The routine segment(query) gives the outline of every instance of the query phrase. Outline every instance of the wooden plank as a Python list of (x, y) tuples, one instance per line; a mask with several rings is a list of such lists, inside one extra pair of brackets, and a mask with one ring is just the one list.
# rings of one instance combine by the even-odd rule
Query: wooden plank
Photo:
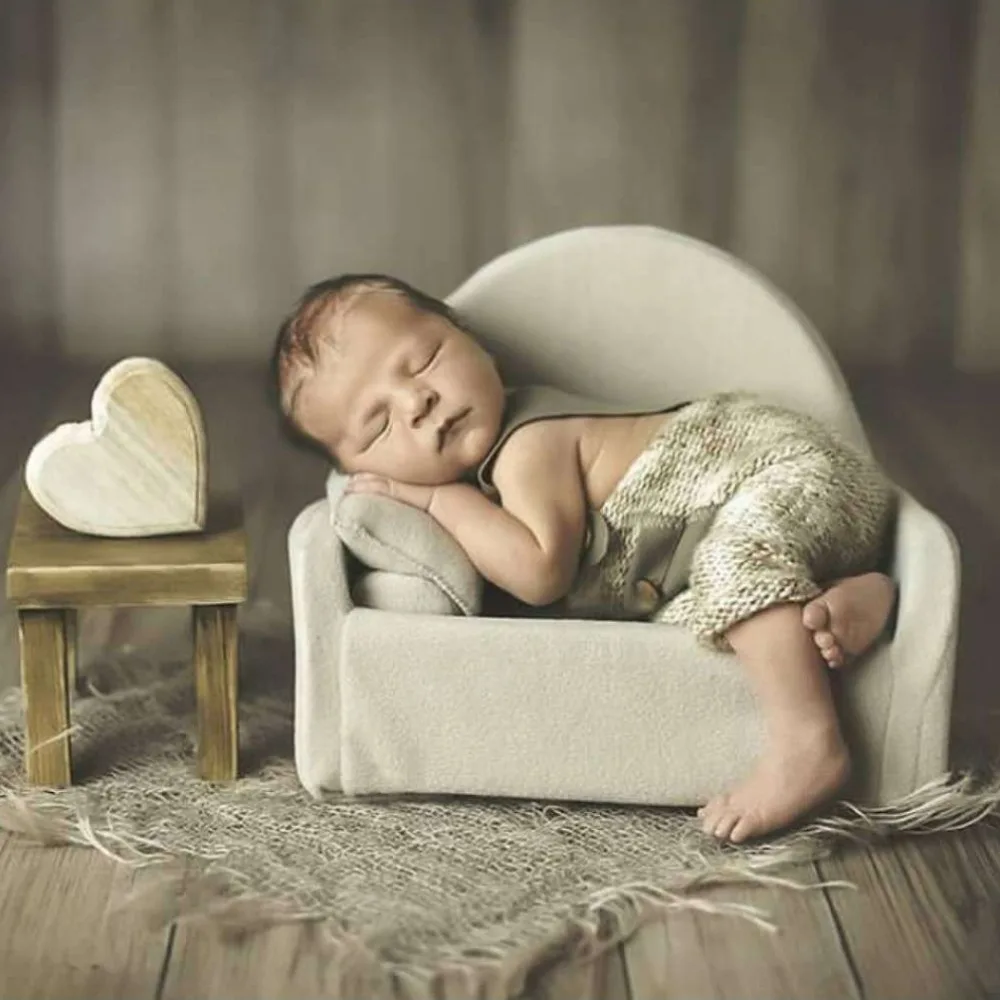
[[(212, 936), (183, 925), (178, 928), (164, 982), (162, 1000), (179, 1000), (188, 996), (265, 997), (269, 1000), (286, 1000), (337, 994), (338, 986), (345, 997), (392, 998), (400, 993), (376, 974), (357, 969), (343, 983), (334, 969), (334, 954), (323, 944), (321, 932), (310, 926), (287, 925), (270, 929), (244, 942), (230, 944), (222, 950)], [(541, 1000), (630, 1000), (622, 949), (618, 945), (593, 961), (556, 965), (529, 979), (524, 995)], [(467, 1000), (472, 994), (464, 977), (456, 972), (444, 972), (434, 977), (434, 995), (442, 1000)]]
[(291, 204), (294, 193), (292, 178), (292, 160), (289, 155), (290, 103), (290, 82), (295, 71), (292, 50), (294, 11), (289, 3), (276, 4), (269, 0), (251, 0), (255, 9), (256, 49), (253, 89), (255, 96), (252, 136), (254, 147), (252, 155), (253, 189), (255, 200), (253, 246), (258, 317), (266, 317), (260, 339), (247, 337), (248, 356), (258, 359), (266, 355), (280, 319), (289, 311), (301, 290), (296, 273)]
[(238, 665), (237, 656), (238, 638), (235, 605), (196, 606), (193, 610), (194, 662), (197, 708), (198, 742), (198, 773), (204, 779), (216, 781), (234, 780), (238, 773)]
[(386, 994), (373, 991), (341, 992), (339, 978), (333, 970), (333, 957), (318, 931), (310, 925), (285, 925), (265, 930), (244, 941), (223, 944), (215, 934), (193, 925), (182, 924), (177, 929), (158, 1000), (187, 1000), (192, 997), (225, 997), (229, 1000), (250, 1000), (314, 1000), (319, 997), (364, 997), (379, 1000)]
[(959, 834), (900, 840), (888, 847), (850, 850), (818, 864), (824, 878), (853, 880), (861, 891), (834, 895), (831, 901), (864, 996), (884, 998), (996, 998), (1000, 993), (1000, 843), (993, 832), (978, 828)]
[[(623, 946), (632, 1000), (689, 1000), (693, 998), (801, 997), (838, 999), (861, 997), (840, 942), (824, 891), (817, 890), (801, 893), (778, 888), (735, 886), (715, 887), (698, 893), (699, 900), (735, 903), (761, 908), (780, 929), (773, 934), (737, 917), (705, 914), (682, 910), (671, 911), (640, 928)], [(781, 874), (809, 884), (820, 880), (814, 867), (809, 864)]]
[(918, 19), (911, 99), (916, 105), (914, 130), (903, 153), (899, 174), (906, 178), (893, 246), (905, 271), (895, 298), (897, 355), (914, 367), (951, 368), (955, 352), (956, 328), (956, 304), (959, 294), (960, 259), (954, 248), (961, 240), (960, 210), (963, 162), (965, 158), (965, 111), (968, 101), (977, 0), (952, 0), (944, 4), (931, 0), (921, 0), (908, 15)]
[(465, 202), (461, 210), (464, 218), (466, 257), (464, 278), (509, 247), (509, 166), (511, 67), (511, 20), (513, 4), (491, 0), (474, 0), (469, 42), (455, 44), (454, 55), (462, 61), (457, 68), (463, 77), (468, 96), (463, 109), (465, 121), (462, 127), (466, 144), (464, 163), (466, 182), (463, 189)]
[(468, 179), (465, 131), (478, 125), (466, 108), (467, 84), (461, 70), (464, 52), (474, 43), (473, 8), (466, 0), (428, 0), (418, 5), (384, 0), (320, 2), (298, 0), (291, 7), (288, 150), (292, 165), (290, 211), (293, 224), (294, 280), (300, 287), (340, 271), (389, 271), (438, 296), (448, 293), (466, 276), (468, 256), (464, 212)]
[(623, 945), (616, 945), (594, 960), (559, 965), (537, 981), (537, 990), (530, 990), (530, 995), (541, 1000), (629, 1000), (633, 996), (630, 992)]
[(241, 602), (246, 596), (246, 542), (239, 505), (227, 500), (211, 501), (205, 531), (194, 534), (127, 539), (84, 536), (71, 531), (49, 518), (24, 490), (8, 558), (7, 595), (17, 606), (35, 608), (91, 605), (202, 604)]
[(19, 610), (21, 675), (22, 685), (25, 697), (26, 771), (30, 783), (51, 786), (67, 786), (72, 782), (69, 725), (69, 704), (67, 634), (63, 612), (58, 610)]
[(957, 308), (957, 347), (955, 363), (959, 369), (1000, 371), (1000, 294), (996, 279), (996, 263), (1000, 255), (1000, 88), (1000, 4), (981, 0), (976, 6), (974, 63), (967, 110), (966, 141), (962, 166), (961, 193), (960, 281)]
[(694, 117), (694, 86), (700, 54), (694, 44), (696, 8), (689, 0), (673, 3), (626, 2), (611, 4), (598, 0), (537, 0), (530, 4), (514, 4), (511, 10), (511, 53), (509, 114), (509, 241), (514, 245), (574, 226), (628, 222), (655, 224), (691, 232), (703, 228), (687, 197), (700, 165), (692, 158), (691, 142), (701, 124)]
[[(809, 296), (801, 305), (817, 321), (839, 357), (881, 363), (895, 361), (895, 335), (899, 329), (893, 299), (905, 277), (892, 244), (901, 206), (900, 192), (914, 164), (900, 162), (915, 113), (911, 92), (915, 15), (897, 2), (871, 4), (861, 0), (827, 0), (822, 50), (817, 79), (817, 128), (803, 142), (808, 192), (802, 207), (800, 246), (808, 266)], [(822, 303), (821, 311), (813, 312), (813, 295)]]
[(734, 211), (732, 249), (743, 259), (755, 266), (809, 311), (811, 299), (799, 282), (798, 249), (802, 238), (800, 216), (803, 201), (817, 196), (805, 164), (803, 137), (811, 131), (816, 110), (813, 80), (822, 43), (823, 0), (772, 0), (747, 4), (737, 96)]
[(172, 251), (170, 221), (174, 206), (169, 96), (170, 92), (166, 13), (169, 5), (155, 0), (93, 0), (84, 4), (54, 4), (56, 93), (54, 157), (56, 256), (55, 276), (61, 345), (67, 356), (102, 359), (126, 353), (158, 355), (166, 345), (166, 326), (176, 258)]
[(840, 359), (862, 363), (941, 362), (949, 358), (955, 277), (954, 245), (958, 232), (957, 192), (970, 13), (968, 1), (941, 4), (928, 0), (888, 0), (873, 5), (862, 0), (819, 0), (783, 11), (777, 4), (750, 4), (743, 82), (741, 86), (740, 240), (791, 295), (822, 332)]
[(29, 1000), (72, 1000), (99, 996), (103, 1000), (136, 1000), (155, 997), (169, 931), (150, 932), (127, 914), (115, 911), (115, 902), (135, 884), (136, 872), (111, 862), (96, 851), (73, 847), (40, 847), (0, 831), (0, 996)]
[(262, 55), (259, 25), (264, 8), (244, 0), (214, 0), (209, 5), (195, 0), (173, 0), (168, 13), (174, 92), (173, 117), (161, 123), (171, 130), (175, 169), (176, 207), (171, 219), (176, 251), (175, 289), (167, 304), (173, 319), (169, 325), (172, 350), (185, 358), (250, 355), (252, 344), (263, 355), (261, 311), (256, 281), (257, 210), (261, 200), (254, 163), (258, 73), (257, 64)]
[[(744, 29), (745, 0), (697, 0), (689, 4), (690, 79), (686, 167), (684, 189), (685, 202), (683, 231), (720, 247), (728, 247), (732, 241), (739, 55)], [(649, 107), (639, 107), (644, 126), (652, 116)], [(630, 48), (626, 47), (622, 55), (628, 60)], [(643, 213), (637, 212), (637, 218), (644, 222)]]
[[(837, 72), (842, 81), (838, 111), (839, 139), (847, 155), (840, 203), (837, 347), (842, 355), (890, 365), (932, 359), (937, 348), (939, 362), (950, 356), (948, 321), (941, 325), (940, 304), (951, 296), (954, 283), (953, 245), (957, 237), (956, 190), (960, 136), (956, 112), (965, 96), (962, 67), (953, 62), (964, 4), (895, 0), (874, 4), (858, 0), (838, 0), (830, 5), (830, 26)], [(930, 87), (936, 96), (951, 95), (944, 113), (927, 94)]]
[(1000, 553), (1000, 521), (995, 497), (1000, 489), (1000, 455), (987, 428), (997, 426), (1000, 408), (995, 400), (1000, 381), (992, 378), (943, 373), (918, 379), (912, 376), (883, 377), (866, 382), (855, 378), (860, 408), (871, 426), (873, 439), (892, 476), (945, 521), (957, 536), (962, 558), (961, 612), (952, 718), (951, 759), (958, 767), (1000, 758), (1000, 729), (995, 725), (1000, 709), (1000, 676), (991, 666), (995, 658), (995, 609), (1000, 603), (1000, 577), (995, 570)]
[[(54, 96), (53, 36), (54, 0), (6, 0), (0, 7), (0, 216), (3, 220), (0, 236), (0, 348), (14, 347), (50, 361), (56, 347), (55, 313), (55, 239), (52, 186), (54, 143), (52, 124)], [(4, 435), (15, 429), (5, 421)]]

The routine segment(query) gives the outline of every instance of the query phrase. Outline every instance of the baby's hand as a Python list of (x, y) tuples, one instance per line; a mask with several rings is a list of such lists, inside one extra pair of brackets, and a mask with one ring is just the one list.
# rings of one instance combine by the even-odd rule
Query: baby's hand
[(427, 512), (435, 492), (435, 487), (405, 483), (380, 475), (369, 473), (358, 473), (350, 476), (344, 493), (371, 493), (385, 495)]

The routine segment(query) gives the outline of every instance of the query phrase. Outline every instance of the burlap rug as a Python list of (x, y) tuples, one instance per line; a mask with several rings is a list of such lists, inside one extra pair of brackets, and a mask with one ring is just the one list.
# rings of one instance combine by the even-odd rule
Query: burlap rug
[(461, 798), (313, 799), (298, 786), (292, 763), (291, 646), (282, 638), (244, 628), (241, 671), (241, 780), (226, 787), (200, 782), (194, 774), (194, 706), (191, 670), (183, 658), (155, 665), (126, 655), (96, 665), (71, 710), (76, 786), (57, 792), (27, 788), (22, 779), (23, 723), (20, 692), (12, 689), (0, 697), (0, 827), (47, 842), (88, 844), (127, 864), (147, 866), (162, 873), (124, 903), (142, 912), (155, 927), (174, 921), (207, 920), (224, 934), (242, 934), (283, 921), (310, 921), (346, 996), (432, 996), (435, 970), (459, 967), (494, 996), (518, 995), (532, 970), (550, 961), (589, 957), (619, 941), (662, 908), (692, 907), (773, 927), (765, 912), (699, 895), (706, 884), (757, 881), (801, 890), (793, 865), (824, 855), (846, 840), (875, 841), (903, 833), (956, 829), (998, 811), (1000, 783), (976, 784), (971, 777), (933, 784), (892, 807), (865, 812), (839, 805), (829, 817), (761, 846), (725, 849), (701, 833), (692, 814), (680, 810)]

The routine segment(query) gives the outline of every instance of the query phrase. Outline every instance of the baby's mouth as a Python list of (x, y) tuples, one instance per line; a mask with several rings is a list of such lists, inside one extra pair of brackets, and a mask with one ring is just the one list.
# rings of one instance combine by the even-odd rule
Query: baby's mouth
[(437, 434), (437, 439), (438, 451), (440, 452), (451, 435), (453, 430), (470, 411), (472, 409), (468, 407), (455, 414), (445, 420), (438, 429)]

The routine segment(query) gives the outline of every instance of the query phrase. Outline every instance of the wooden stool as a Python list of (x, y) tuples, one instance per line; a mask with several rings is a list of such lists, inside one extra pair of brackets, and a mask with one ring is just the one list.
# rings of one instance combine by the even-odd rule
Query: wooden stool
[(237, 776), (237, 607), (247, 596), (246, 542), (241, 515), (235, 508), (210, 507), (205, 531), (197, 534), (128, 539), (115, 539), (83, 535), (62, 527), (39, 508), (27, 490), (23, 488), (8, 557), (7, 596), (18, 609), (22, 682), (26, 709), (26, 768), (29, 782), (57, 787), (71, 783), (69, 694), (76, 681), (75, 610), (89, 605), (146, 606), (192, 605), (193, 615), (194, 664), (198, 728), (198, 773), (208, 780), (230, 780)]

